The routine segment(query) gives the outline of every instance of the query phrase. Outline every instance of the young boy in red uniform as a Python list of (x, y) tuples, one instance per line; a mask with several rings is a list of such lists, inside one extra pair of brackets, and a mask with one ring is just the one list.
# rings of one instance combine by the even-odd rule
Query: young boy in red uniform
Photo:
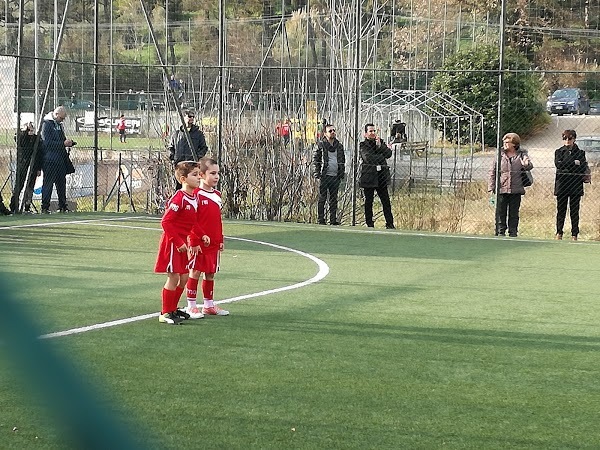
[[(157, 273), (167, 273), (167, 279), (162, 291), (162, 307), (158, 322), (170, 324), (179, 324), (185, 319), (202, 317), (202, 315), (192, 315), (178, 309), (179, 299), (186, 285), (188, 274), (188, 250), (193, 254), (199, 252), (199, 243), (202, 242), (206, 246), (210, 244), (210, 239), (197, 224), (198, 214), (198, 198), (194, 193), (200, 183), (200, 171), (196, 162), (192, 161), (184, 161), (177, 164), (175, 171), (176, 178), (182, 185), (182, 189), (178, 190), (168, 202), (161, 223), (163, 230), (160, 241), (159, 248), (154, 270)], [(188, 249), (187, 240), (189, 234), (194, 226), (198, 235), (197, 244)]]
[(217, 162), (210, 158), (202, 158), (198, 163), (200, 170), (200, 187), (197, 191), (198, 207), (198, 215), (197, 224), (190, 234), (190, 246), (200, 246), (200, 236), (205, 233), (209, 236), (210, 244), (201, 247), (201, 251), (193, 255), (189, 262), (189, 277), (187, 283), (187, 294), (188, 306), (186, 310), (189, 313), (200, 311), (196, 304), (198, 283), (200, 275), (204, 274), (201, 286), (203, 297), (203, 306), (201, 312), (205, 315), (216, 315), (223, 316), (228, 315), (229, 311), (225, 310), (214, 304), (213, 298), (214, 278), (215, 274), (219, 269), (219, 256), (224, 247), (223, 232), (221, 214), (222, 203), (221, 198), (221, 193), (215, 189), (219, 181), (219, 167)]

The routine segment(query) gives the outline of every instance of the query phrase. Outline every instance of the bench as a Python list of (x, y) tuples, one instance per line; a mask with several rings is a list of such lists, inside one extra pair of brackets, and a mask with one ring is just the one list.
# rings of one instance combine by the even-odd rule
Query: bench
[(425, 155), (427, 151), (428, 147), (428, 141), (417, 141), (415, 142), (408, 142), (402, 143), (402, 150), (413, 155), (417, 157), (421, 157)]

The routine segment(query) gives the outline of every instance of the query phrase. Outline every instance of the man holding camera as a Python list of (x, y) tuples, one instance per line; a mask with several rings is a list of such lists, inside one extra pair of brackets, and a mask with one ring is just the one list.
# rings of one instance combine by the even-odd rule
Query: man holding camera
[(365, 140), (361, 142), (359, 148), (361, 159), (360, 187), (364, 190), (365, 201), (364, 205), (365, 211), (365, 222), (368, 227), (374, 227), (373, 210), (374, 194), (377, 193), (381, 201), (386, 224), (386, 229), (395, 229), (390, 199), (387, 187), (391, 178), (387, 160), (392, 154), (392, 150), (388, 148), (385, 142), (377, 135), (377, 131), (375, 125), (371, 123), (367, 123), (364, 128), (365, 132)]
[(65, 213), (70, 212), (67, 206), (66, 195), (66, 184), (67, 166), (69, 159), (67, 148), (71, 148), (75, 143), (72, 139), (66, 139), (62, 123), (66, 117), (66, 110), (63, 106), (59, 106), (46, 117), (42, 125), (40, 136), (41, 137), (43, 156), (43, 173), (42, 202), (41, 206), (43, 214), (49, 214), (51, 198), (54, 185), (56, 185), (58, 200), (58, 211)]

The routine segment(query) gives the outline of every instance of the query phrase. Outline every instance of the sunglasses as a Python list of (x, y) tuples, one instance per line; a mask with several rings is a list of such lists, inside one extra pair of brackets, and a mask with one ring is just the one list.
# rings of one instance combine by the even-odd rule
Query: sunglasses
[(564, 137), (561, 139), (566, 140), (573, 140), (576, 138), (572, 137)]
[(330, 129), (326, 131), (329, 133), (336, 132), (336, 130), (334, 129)]

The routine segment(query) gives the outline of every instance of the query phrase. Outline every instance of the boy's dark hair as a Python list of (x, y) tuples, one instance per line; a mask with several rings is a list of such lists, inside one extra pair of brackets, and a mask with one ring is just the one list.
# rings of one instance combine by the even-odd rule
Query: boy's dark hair
[(571, 138), (576, 139), (577, 135), (575, 130), (568, 129), (563, 131), (562, 136), (563, 139), (567, 138)]
[(186, 177), (195, 169), (199, 167), (198, 163), (194, 161), (183, 161), (176, 164), (175, 170), (175, 177), (178, 181), (182, 177)]
[(199, 163), (197, 163), (201, 173), (205, 173), (211, 165), (218, 165), (217, 161), (210, 157), (204, 157), (197, 162)]
[(365, 124), (364, 128), (364, 132), (367, 132), (369, 126), (370, 127), (374, 127), (376, 126), (372, 123), (369, 123)]

